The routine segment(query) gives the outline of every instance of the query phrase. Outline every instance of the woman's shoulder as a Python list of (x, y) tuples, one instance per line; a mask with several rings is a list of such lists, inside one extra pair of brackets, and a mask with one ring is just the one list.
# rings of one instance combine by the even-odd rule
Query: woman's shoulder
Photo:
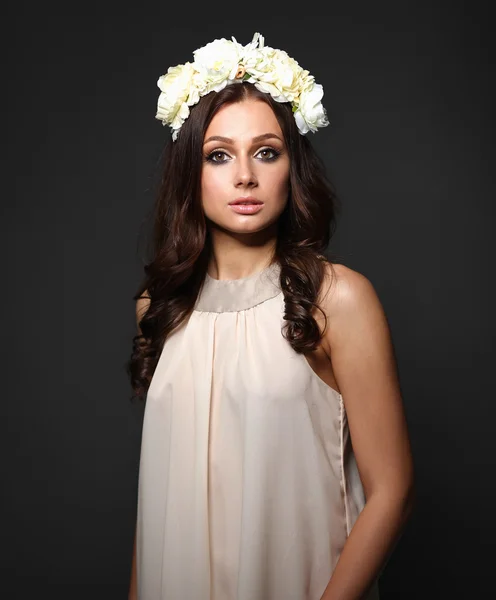
[(369, 339), (377, 339), (384, 334), (388, 336), (388, 323), (382, 304), (372, 283), (365, 275), (343, 264), (327, 262), (325, 266), (325, 274), (318, 302), (320, 316), (315, 315), (323, 336), (322, 343), (329, 356), (339, 348), (345, 348), (344, 353), (350, 352), (350, 348), (354, 348), (360, 345), (362, 340)]
[(325, 264), (324, 275), (318, 300), (318, 304), (325, 313), (326, 317), (335, 319), (339, 316), (351, 318), (354, 312), (377, 308), (380, 303), (377, 293), (370, 279), (360, 272), (340, 263), (336, 263), (326, 260)]
[(328, 283), (335, 281), (338, 286), (345, 287), (349, 287), (353, 288), (360, 285), (364, 285), (368, 282), (370, 283), (369, 279), (362, 273), (344, 264), (330, 261), (326, 259), (324, 262), (325, 266), (325, 278)]

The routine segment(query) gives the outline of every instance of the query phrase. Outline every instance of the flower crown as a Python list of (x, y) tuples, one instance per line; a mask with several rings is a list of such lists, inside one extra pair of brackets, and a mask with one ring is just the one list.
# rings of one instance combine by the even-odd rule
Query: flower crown
[(157, 84), (161, 91), (158, 101), (156, 118), (172, 128), (172, 141), (176, 140), (181, 126), (190, 114), (190, 107), (194, 105), (204, 96), (212, 91), (218, 92), (228, 85), (245, 81), (253, 84), (261, 91), (270, 94), (277, 102), (290, 102), (299, 131), (303, 136), (309, 131), (316, 132), (319, 127), (324, 127), (329, 124), (326, 111), (321, 102), (323, 95), (323, 86), (315, 83), (315, 79), (284, 51), (272, 48), (264, 45), (264, 37), (259, 33), (255, 33), (252, 42), (243, 47), (233, 36), (231, 41), (224, 38), (217, 39), (198, 49), (193, 53), (194, 61), (172, 67), (158, 79)]

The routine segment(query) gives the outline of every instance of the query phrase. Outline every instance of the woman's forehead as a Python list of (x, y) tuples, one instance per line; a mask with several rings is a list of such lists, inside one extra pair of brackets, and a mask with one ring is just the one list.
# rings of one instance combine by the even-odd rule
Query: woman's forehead
[(221, 136), (240, 141), (249, 140), (255, 137), (271, 132), (277, 134), (282, 140), (283, 136), (282, 131), (278, 121), (272, 109), (266, 102), (258, 100), (248, 99), (236, 103), (226, 104), (219, 109), (212, 119), (205, 133), (205, 139), (214, 136)]

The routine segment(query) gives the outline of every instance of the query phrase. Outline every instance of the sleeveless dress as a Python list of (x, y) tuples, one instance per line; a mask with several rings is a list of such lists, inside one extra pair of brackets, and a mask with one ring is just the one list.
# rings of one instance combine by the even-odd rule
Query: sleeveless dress
[[(143, 424), (138, 487), (137, 546), (138, 600), (321, 600), (351, 528), (366, 503), (352, 448), (342, 395), (326, 384), (312, 369), (304, 356), (296, 353), (282, 335), (284, 299), (279, 283), (280, 264), (275, 263), (253, 275), (235, 280), (216, 280), (207, 274), (191, 316), (166, 339), (148, 391)], [(378, 599), (377, 580), (366, 600)]]

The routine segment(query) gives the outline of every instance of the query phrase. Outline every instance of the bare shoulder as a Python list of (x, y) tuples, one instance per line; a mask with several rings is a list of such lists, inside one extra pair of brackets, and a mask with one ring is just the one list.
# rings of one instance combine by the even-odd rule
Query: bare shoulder
[(328, 326), (326, 330), (326, 340), (331, 345), (335, 345), (341, 336), (348, 336), (352, 333), (359, 335), (362, 328), (387, 328), (386, 319), (382, 305), (377, 293), (372, 283), (365, 275), (342, 264), (326, 262), (325, 275), (319, 296), (319, 305), (328, 320)]
[(375, 304), (378, 300), (378, 296), (372, 283), (365, 275), (342, 264), (327, 262), (325, 266), (325, 275), (321, 290), (320, 300), (333, 313), (337, 310), (348, 310), (359, 305), (363, 307), (370, 304)]

